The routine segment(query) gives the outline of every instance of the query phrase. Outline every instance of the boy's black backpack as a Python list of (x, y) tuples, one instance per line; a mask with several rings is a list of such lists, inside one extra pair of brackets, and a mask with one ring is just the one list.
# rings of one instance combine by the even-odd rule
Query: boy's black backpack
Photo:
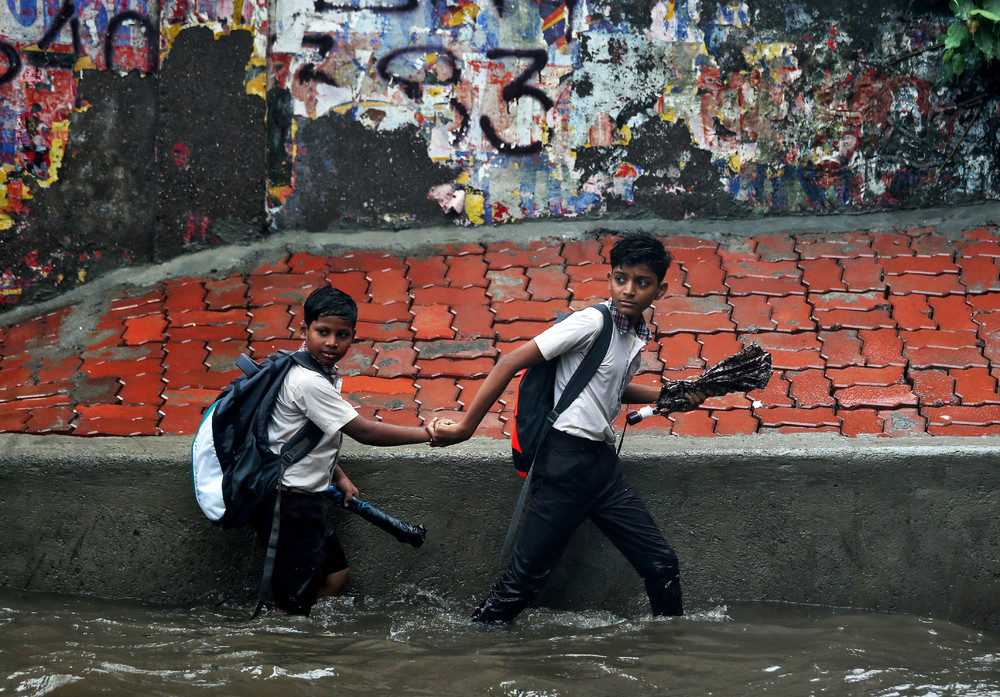
[(292, 365), (301, 365), (325, 375), (319, 363), (305, 351), (275, 353), (258, 364), (244, 354), (236, 361), (243, 373), (225, 388), (203, 417), (192, 446), (192, 471), (196, 498), (206, 517), (225, 529), (245, 525), (265, 497), (276, 489), (283, 469), (304, 457), (321, 439), (323, 430), (310, 422), (275, 455), (268, 447), (268, 422), (282, 384)]
[[(525, 370), (520, 380), (516, 394), (514, 427), (511, 438), (512, 456), (514, 467), (521, 476), (526, 476), (534, 459), (537, 450), (558, 417), (577, 397), (592, 378), (607, 352), (612, 335), (613, 323), (609, 309), (603, 302), (592, 306), (602, 312), (604, 320), (602, 332), (589, 350), (562, 392), (559, 402), (555, 405), (554, 390), (558, 357), (533, 366)], [(564, 315), (555, 321), (563, 320), (570, 315)]]

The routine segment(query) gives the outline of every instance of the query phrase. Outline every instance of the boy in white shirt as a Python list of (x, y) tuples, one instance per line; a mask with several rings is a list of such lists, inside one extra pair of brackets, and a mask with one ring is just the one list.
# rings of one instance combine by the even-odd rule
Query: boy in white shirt
[[(537, 595), (575, 530), (589, 517), (643, 577), (654, 615), (683, 615), (677, 556), (662, 536), (650, 514), (623, 475), (621, 464), (614, 450), (614, 422), (623, 403), (655, 403), (661, 387), (630, 384), (640, 364), (639, 352), (652, 338), (642, 313), (666, 292), (665, 274), (672, 259), (660, 241), (648, 232), (638, 231), (624, 234), (610, 251), (609, 306), (616, 330), (601, 365), (583, 391), (559, 417), (539, 449), (533, 467), (530, 502), (509, 565), (472, 617), (477, 622), (509, 622)], [(516, 373), (528, 367), (559, 356), (554, 397), (557, 402), (564, 387), (603, 328), (603, 314), (595, 308), (588, 308), (575, 312), (499, 360), (468, 407), (464, 420), (437, 426), (436, 444), (445, 445), (468, 439)], [(705, 397), (698, 392), (688, 393), (689, 408), (695, 408)]]
[[(344, 494), (343, 506), (347, 506), (358, 490), (337, 463), (343, 433), (366, 445), (390, 446), (434, 441), (437, 418), (422, 427), (399, 426), (365, 419), (341, 395), (341, 379), (335, 366), (347, 353), (354, 339), (358, 310), (355, 301), (343, 291), (327, 286), (314, 290), (304, 303), (304, 319), (299, 328), (304, 342), (300, 350), (308, 352), (323, 373), (297, 364), (291, 368), (280, 390), (268, 427), (269, 447), (275, 453), (311, 420), (325, 432), (317, 446), (299, 461), (285, 469), (280, 482), (281, 500), (278, 545), (271, 585), (278, 614), (307, 614), (318, 598), (339, 593), (347, 579), (349, 570), (347, 560), (332, 523), (328, 520), (326, 491), (333, 484)], [(253, 522), (260, 540), (269, 539), (276, 492), (257, 509)]]

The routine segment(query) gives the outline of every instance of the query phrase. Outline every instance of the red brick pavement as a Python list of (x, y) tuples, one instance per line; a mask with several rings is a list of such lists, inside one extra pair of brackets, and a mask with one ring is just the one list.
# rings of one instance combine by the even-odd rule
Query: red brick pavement
[[(233, 361), (243, 351), (259, 358), (277, 349), (295, 348), (301, 302), (311, 289), (329, 281), (360, 301), (357, 343), (343, 363), (346, 396), (367, 416), (393, 423), (416, 424), (433, 415), (453, 415), (469, 401), (499, 356), (535, 335), (561, 313), (606, 298), (607, 255), (612, 239), (546, 240), (521, 245), (505, 242), (440, 246), (424, 257), (359, 249), (333, 258), (297, 253), (270, 260), (250, 272), (217, 279), (180, 277), (112, 297), (80, 350), (61, 345), (61, 327), (72, 307), (0, 328), (0, 432), (88, 435), (192, 434), (203, 411), (235, 373)], [(775, 373), (766, 390), (712, 399), (693, 412), (646, 420), (637, 428), (693, 436), (829, 431), (846, 435), (1000, 435), (1000, 279), (1000, 228), (970, 229), (955, 240), (926, 227), (846, 233), (756, 236), (719, 242), (693, 237), (664, 237), (676, 260), (668, 275), (669, 296), (657, 303), (652, 321), (657, 339), (645, 349), (639, 381), (691, 376), (752, 341), (773, 353)], [(513, 404), (509, 390), (484, 422), (479, 433), (504, 438)]]

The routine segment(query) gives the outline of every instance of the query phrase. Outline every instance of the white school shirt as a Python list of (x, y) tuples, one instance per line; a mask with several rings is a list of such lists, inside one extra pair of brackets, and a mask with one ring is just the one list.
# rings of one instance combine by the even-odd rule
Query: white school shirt
[[(612, 333), (610, 345), (597, 371), (581, 393), (555, 421), (553, 428), (568, 434), (596, 441), (615, 442), (613, 424), (621, 409), (621, 399), (624, 389), (638, 370), (640, 363), (639, 351), (649, 342), (638, 337), (634, 328), (623, 331), (617, 326)], [(554, 397), (556, 402), (589, 348), (597, 339), (603, 326), (603, 315), (599, 310), (589, 307), (573, 313), (536, 336), (534, 340), (546, 361), (561, 355), (557, 366)]]
[(342, 439), (341, 428), (359, 415), (356, 409), (340, 395), (342, 380), (338, 375), (329, 379), (314, 371), (295, 364), (289, 371), (280, 389), (268, 426), (269, 449), (276, 453), (310, 420), (325, 432), (318, 445), (300, 461), (286, 468), (281, 479), (282, 485), (312, 492), (321, 492), (329, 488), (340, 451)]

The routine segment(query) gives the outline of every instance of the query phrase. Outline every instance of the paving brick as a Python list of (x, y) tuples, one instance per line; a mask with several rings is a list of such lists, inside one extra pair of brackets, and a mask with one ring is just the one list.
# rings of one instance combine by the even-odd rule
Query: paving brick
[(407, 276), (412, 287), (420, 288), (434, 286), (450, 286), (448, 276), (449, 268), (444, 259), (438, 255), (429, 257), (406, 257), (406, 263), (408, 267)]
[(803, 273), (795, 261), (764, 261), (741, 255), (737, 258), (724, 260), (723, 267), (728, 278), (751, 278), (774, 279), (786, 278), (801, 279)]
[(455, 338), (459, 340), (464, 340), (480, 338), (493, 338), (495, 334), (493, 327), (494, 315), (489, 305), (479, 304), (464, 304), (451, 306), (454, 314), (452, 326), (456, 333)]
[(139, 375), (150, 373), (159, 374), (162, 370), (161, 362), (162, 358), (153, 357), (149, 358), (138, 358), (131, 360), (111, 360), (91, 363), (85, 360), (81, 367), (81, 371), (92, 377), (112, 377), (116, 378), (124, 374)]
[(179, 391), (186, 390), (211, 390), (216, 395), (234, 379), (240, 372), (234, 367), (232, 371), (222, 372), (204, 370), (180, 371), (168, 371), (164, 373), (163, 378), (166, 386), (163, 393), (165, 397), (169, 394), (175, 394)]
[(483, 358), (456, 360), (445, 358), (421, 360), (418, 365), (418, 374), (420, 378), (448, 377), (463, 378), (485, 377), (493, 368), (495, 361), (489, 358)]
[(883, 270), (881, 266), (875, 259), (866, 257), (852, 260), (843, 260), (839, 262), (843, 268), (842, 280), (846, 291), (856, 292), (883, 291), (886, 287), (883, 277)]
[(924, 348), (964, 349), (975, 345), (977, 338), (975, 331), (915, 330), (917, 331), (900, 331), (899, 336), (903, 340), (905, 349)]
[(567, 287), (568, 277), (561, 266), (549, 266), (541, 268), (530, 268), (525, 271), (529, 279), (527, 289), (532, 301), (543, 301), (557, 299), (567, 300), (571, 295)]
[(827, 234), (813, 234), (796, 236), (796, 249), (801, 259), (820, 259), (824, 258), (849, 259), (874, 256), (875, 254), (871, 247), (871, 240), (867, 236), (857, 233), (831, 233)]
[(378, 323), (357, 321), (355, 336), (358, 341), (384, 341), (407, 340), (414, 338), (410, 322), (392, 322)]
[(249, 353), (249, 342), (240, 340), (212, 342), (208, 343), (209, 353), (205, 359), (204, 364), (209, 371), (228, 373), (237, 370), (236, 361), (241, 354)]
[(455, 333), (452, 327), (453, 316), (448, 307), (444, 305), (433, 305), (423, 306), (414, 304), (411, 308), (413, 316), (411, 326), (414, 332), (414, 339), (426, 341), (440, 339), (452, 339)]
[(697, 333), (733, 332), (737, 329), (735, 323), (730, 320), (727, 314), (715, 313), (702, 315), (677, 313), (666, 317), (659, 318), (656, 325), (657, 329), (656, 333), (658, 337), (671, 335), (679, 333)]
[(567, 301), (559, 299), (560, 300), (537, 301), (497, 302), (492, 305), (495, 315), (495, 322), (509, 322), (521, 320), (548, 322), (552, 322), (559, 317), (568, 313)]
[(240, 275), (234, 275), (218, 280), (207, 280), (204, 284), (206, 293), (205, 297), (206, 309), (218, 311), (248, 306), (247, 289), (247, 282)]
[(26, 432), (37, 434), (72, 434), (74, 420), (77, 416), (71, 405), (62, 406), (55, 406), (29, 412), (30, 416), (25, 423), (24, 428)]
[(960, 424), (950, 424), (944, 425), (930, 424), (927, 428), (928, 434), (935, 436), (970, 437), (978, 437), (995, 436), (1000, 435), (1000, 425), (994, 425), (972, 426)]
[(289, 255), (284, 253), (275, 254), (273, 258), (263, 260), (251, 271), (250, 275), (264, 275), (276, 273), (286, 273), (290, 270), (287, 263)]
[[(459, 378), (455, 381), (459, 389), (458, 401), (462, 408), (467, 407), (471, 402), (481, 387), (486, 378), (464, 379)], [(491, 408), (492, 411), (501, 411), (503, 406), (497, 402)]]
[(458, 288), (429, 287), (424, 289), (415, 289), (411, 292), (413, 304), (420, 305), (430, 305), (439, 304), (452, 306), (461, 305), (479, 304), (487, 306), (490, 304), (490, 298), (486, 293), (485, 288), (476, 287)]
[(212, 342), (230, 340), (249, 340), (250, 335), (245, 325), (227, 324), (212, 326), (195, 324), (189, 326), (168, 328), (167, 335), (169, 341), (178, 342), (201, 340)]
[(69, 384), (60, 386), (57, 390), (12, 400), (3, 400), (3, 410), (40, 412), (50, 409), (63, 406), (71, 406), (75, 403), (66, 393), (73, 387)]
[(377, 323), (412, 322), (413, 316), (410, 311), (410, 302), (406, 301), (378, 303), (367, 302), (358, 304), (358, 321)]
[(552, 324), (548, 322), (518, 321), (503, 323), (496, 322), (493, 328), (497, 338), (500, 341), (528, 340), (532, 339)]
[(517, 267), (525, 268), (530, 267), (536, 268), (551, 265), (563, 265), (564, 260), (560, 253), (562, 245), (554, 240), (531, 241), (520, 247), (508, 242), (491, 243), (487, 245), (484, 258), (490, 270), (501, 270)]
[(710, 413), (716, 424), (714, 431), (715, 435), (722, 436), (751, 435), (757, 432), (759, 425), (759, 420), (748, 410), (714, 410)]
[(154, 404), (129, 405), (125, 404), (99, 404), (93, 405), (77, 404), (75, 410), (80, 416), (81, 420), (92, 421), (113, 420), (118, 421), (151, 422), (155, 425), (159, 418), (158, 406)]
[(196, 327), (214, 326), (218, 327), (235, 326), (244, 332), (250, 317), (247, 310), (241, 308), (218, 312), (208, 311), (190, 311), (178, 313), (171, 315), (169, 321), (170, 330), (186, 327)]
[[(37, 371), (37, 381), (40, 383), (51, 383), (60, 382), (71, 379), (78, 371), (82, 364), (82, 359), (77, 355), (61, 358), (42, 358), (38, 360), (39, 365)], [(0, 372), (0, 379), (6, 380), (6, 375)]]
[(926, 234), (911, 235), (911, 241), (910, 245), (916, 256), (936, 256), (953, 257), (957, 251), (950, 241), (940, 235)]
[(194, 408), (203, 412), (218, 398), (219, 390), (196, 386), (185, 388), (175, 388), (169, 385), (162, 391), (164, 402), (158, 409), (161, 414), (169, 410), (180, 407), (185, 408)]
[(501, 271), (492, 270), (486, 273), (489, 284), (487, 292), (495, 303), (529, 300), (530, 296), (527, 290), (528, 278), (523, 269), (517, 268), (508, 268)]
[[(301, 346), (302, 340), (297, 338), (295, 339), (281, 340), (277, 339), (264, 341), (250, 341), (249, 345), (250, 351), (250, 357), (256, 360), (260, 360), (278, 351), (291, 351), (296, 350)], [(354, 346), (356, 346), (360, 340), (356, 337)]]
[(972, 307), (975, 314), (986, 312), (1000, 312), (1000, 292), (989, 292), (978, 295), (971, 295), (966, 297), (967, 301)]
[(862, 351), (863, 363), (870, 367), (882, 367), (907, 364), (903, 352), (903, 342), (896, 330), (888, 329), (876, 329), (874, 330), (859, 330), (857, 334), (862, 343)]
[(411, 289), (405, 270), (398, 268), (388, 268), (367, 272), (369, 282), (368, 291), (369, 296), (374, 303), (393, 302), (405, 301), (409, 296)]
[(806, 288), (799, 279), (783, 277), (779, 278), (733, 277), (727, 276), (724, 283), (730, 290), (730, 295), (756, 295), (773, 296), (806, 295)]
[(781, 332), (815, 331), (816, 323), (812, 317), (812, 307), (804, 296), (771, 297), (765, 300), (771, 309), (771, 319), (774, 325), (773, 330)]
[(1000, 290), (1000, 266), (995, 258), (980, 256), (975, 257), (960, 257), (956, 259), (956, 263), (960, 270), (960, 280), (969, 292), (976, 293)]
[(192, 408), (188, 405), (183, 407), (169, 407), (165, 406), (158, 425), (161, 432), (165, 435), (195, 435), (202, 418), (202, 410)]
[(840, 407), (849, 409), (857, 407), (891, 408), (905, 406), (916, 406), (919, 400), (908, 385), (873, 386), (863, 385), (857, 385), (836, 390), (834, 395)]
[(276, 273), (268, 275), (248, 277), (248, 297), (250, 301), (250, 306), (260, 306), (276, 303), (300, 307), (311, 292), (326, 283), (326, 274), (319, 272), (313, 272), (306, 274), (288, 274)]
[(286, 261), (285, 265), (290, 273), (304, 273), (317, 271), (324, 272), (328, 269), (329, 263), (329, 257), (310, 254), (310, 253), (301, 252), (291, 254)]
[(825, 363), (822, 367), (841, 368), (851, 366), (864, 365), (864, 359), (861, 352), (862, 342), (857, 331), (847, 329), (834, 331), (820, 331), (817, 336), (822, 345), (820, 353)]
[(904, 356), (909, 359), (911, 365), (916, 368), (928, 368), (932, 367), (947, 368), (958, 368), (987, 367), (989, 364), (979, 348), (973, 347), (962, 349), (950, 349), (935, 347), (925, 348), (904, 348)]
[(972, 316), (972, 307), (966, 301), (964, 296), (935, 297), (928, 298), (928, 302), (933, 310), (933, 319), (942, 331), (958, 332), (965, 331), (975, 332), (979, 328)]
[(157, 313), (125, 320), (125, 330), (123, 336), (124, 342), (128, 345), (134, 346), (146, 343), (155, 343), (164, 341), (167, 324), (165, 314)]
[(813, 316), (820, 329), (828, 330), (849, 329), (864, 329), (895, 328), (896, 324), (887, 310), (852, 311), (848, 310), (833, 310), (828, 312), (814, 311)]
[(584, 304), (605, 300), (610, 297), (609, 286), (607, 280), (598, 280), (587, 282), (575, 282), (571, 280), (567, 283), (567, 287), (571, 294), (571, 298)]
[[(370, 280), (364, 271), (339, 271), (330, 273), (325, 279), (326, 284), (343, 291), (358, 303), (365, 303), (370, 301)], [(401, 293), (405, 301), (405, 293)], [(402, 290), (406, 290), (405, 284)]]
[(835, 412), (842, 422), (841, 431), (845, 436), (854, 437), (865, 435), (883, 435), (884, 422), (875, 409), (858, 408), (860, 409), (840, 409)]
[(127, 437), (159, 435), (160, 431), (157, 427), (158, 418), (145, 421), (126, 419), (105, 418), (99, 419), (88, 419), (82, 416), (73, 422), (73, 435), (80, 436), (114, 436)]
[(730, 297), (728, 301), (732, 308), (731, 318), (737, 330), (743, 332), (755, 333), (759, 331), (770, 331), (776, 329), (777, 325), (771, 318), (772, 307), (764, 296), (756, 295)]
[[(880, 261), (886, 275), (891, 277), (911, 274), (916, 275), (927, 275), (934, 276), (959, 273), (959, 268), (950, 257), (939, 256), (929, 257), (921, 257), (902, 256), (887, 258)], [(892, 279), (886, 279), (891, 283)]]
[(754, 253), (764, 261), (793, 261), (799, 259), (795, 250), (795, 239), (788, 235), (757, 235), (752, 240)]
[(936, 329), (938, 325), (932, 318), (933, 310), (928, 301), (929, 297), (921, 295), (910, 295), (906, 296), (892, 295), (888, 299), (892, 309), (892, 315), (899, 328), (907, 330), (928, 329)]
[(904, 408), (892, 410), (879, 410), (879, 416), (883, 421), (885, 434), (892, 437), (907, 436), (918, 436), (925, 435), (927, 431), (927, 421), (915, 408)]
[(701, 345), (693, 334), (677, 334), (664, 337), (657, 341), (660, 345), (659, 358), (666, 370), (673, 370), (689, 368), (703, 370), (705, 366), (700, 357)]
[(812, 292), (844, 291), (847, 287), (843, 280), (843, 270), (835, 259), (817, 259), (815, 260), (803, 260), (798, 263), (801, 271), (803, 284)]
[(565, 242), (560, 253), (569, 265), (577, 265), (592, 264), (595, 266), (603, 266), (604, 260), (601, 254), (602, 245), (600, 241), (595, 239), (588, 240), (573, 240)]
[(400, 341), (375, 344), (376, 355), (373, 363), (377, 377), (382, 378), (414, 377), (417, 373), (415, 362), (417, 355), (410, 341)]
[(283, 339), (291, 338), (296, 335), (298, 323), (291, 311), (291, 307), (283, 304), (274, 304), (265, 306), (249, 308), (250, 317), (247, 329), (252, 336), (254, 340)]
[(929, 424), (942, 425), (948, 424), (981, 425), (989, 425), (1000, 424), (1000, 405), (969, 406), (955, 405), (925, 408), (920, 411), (927, 419)]
[(609, 273), (607, 266), (600, 264), (585, 264), (587, 265), (568, 266), (564, 267), (563, 271), (567, 276), (568, 280), (576, 283), (594, 281), (604, 282), (606, 286)]
[(832, 408), (823, 407), (808, 409), (781, 407), (764, 407), (753, 410), (755, 415), (759, 420), (762, 426), (773, 427), (781, 426), (818, 427), (826, 426), (839, 427), (841, 422)]
[(997, 392), (997, 381), (984, 366), (979, 368), (955, 369), (949, 372), (955, 382), (954, 391), (963, 405), (977, 405), (1000, 404), (1000, 396)]
[(460, 391), (456, 379), (451, 377), (442, 378), (421, 378), (416, 381), (417, 390), (416, 399), (422, 410), (438, 410), (442, 409), (455, 410), (461, 410), (462, 406), (458, 400)]
[(481, 255), (466, 255), (468, 256), (447, 257), (448, 270), (446, 275), (451, 287), (458, 288), (476, 287), (485, 288), (488, 284), (486, 276), (488, 266)]
[(790, 394), (798, 407), (809, 408), (821, 406), (828, 407), (834, 406), (835, 402), (832, 396), (832, 387), (831, 382), (824, 374), (822, 370), (811, 369), (799, 372), (795, 371), (790, 371), (785, 374), (791, 383)]
[(990, 241), (986, 240), (980, 240), (969, 242), (955, 242), (954, 245), (961, 255), (967, 257), (980, 257), (995, 258), (1000, 257), (1000, 245), (994, 240)]
[(816, 334), (808, 333), (791, 334), (772, 332), (753, 335), (740, 335), (739, 339), (745, 343), (756, 343), (772, 355), (772, 365), (777, 369), (801, 370), (808, 368), (825, 368), (826, 362), (821, 353), (821, 345)]
[(339, 373), (344, 377), (365, 374), (372, 375), (376, 374), (373, 366), (377, 353), (376, 347), (370, 342), (355, 341), (350, 350), (337, 364)]
[(872, 240), (871, 245), (873, 250), (878, 257), (909, 256), (913, 256), (913, 251), (910, 246), (911, 237), (896, 231), (874, 231), (869, 233)]
[(902, 275), (886, 277), (886, 282), (890, 292), (895, 295), (905, 295), (914, 293), (940, 296), (954, 294), (962, 294), (966, 291), (957, 274), (950, 274), (934, 276), (910, 273)]
[(902, 364), (882, 367), (858, 367), (854, 366), (843, 368), (830, 368), (826, 371), (826, 375), (831, 381), (834, 387), (839, 388), (857, 385), (894, 385), (902, 382), (904, 373)]
[(120, 379), (122, 386), (118, 393), (118, 398), (121, 403), (138, 405), (145, 404), (159, 404), (161, 400), (160, 394), (165, 386), (160, 375), (152, 373), (140, 376), (123, 375)]
[(717, 294), (725, 291), (725, 283), (726, 275), (723, 269), (721, 259), (713, 249), (697, 249), (683, 255), (677, 254), (677, 260), (684, 273), (684, 284), (688, 290), (688, 294), (693, 296)]
[(0, 411), (0, 432), (9, 432), (14, 433), (26, 431), (26, 424), (31, 416), (31, 411)]
[(668, 418), (672, 423), (672, 430), (673, 435), (704, 437), (714, 435), (716, 422), (705, 409), (697, 409), (693, 411), (672, 413)]
[(197, 310), (207, 310), (206, 293), (203, 283), (200, 279), (186, 278), (188, 279), (168, 280), (164, 282), (164, 296), (163, 308), (168, 314), (179, 312)]
[[(723, 359), (736, 353), (746, 345), (734, 334), (699, 334), (696, 338), (701, 347), (700, 355), (705, 366), (713, 366)], [(745, 335), (743, 339), (751, 339), (754, 337)]]
[(365, 393), (397, 395), (416, 395), (416, 388), (412, 380), (392, 378), (384, 378), (358, 375), (360, 376), (348, 376), (343, 378), (342, 391), (346, 393)]

